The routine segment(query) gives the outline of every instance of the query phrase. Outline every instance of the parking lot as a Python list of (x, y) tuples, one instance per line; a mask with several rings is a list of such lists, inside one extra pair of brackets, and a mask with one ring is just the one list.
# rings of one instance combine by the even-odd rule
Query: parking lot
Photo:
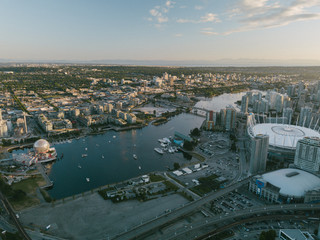
[(249, 198), (244, 194), (237, 192), (234, 191), (209, 203), (205, 205), (206, 209), (215, 215), (227, 215), (231, 212), (242, 210), (248, 208), (250, 208), (254, 206), (262, 206), (265, 204), (261, 201), (257, 201)]
[(236, 177), (239, 171), (238, 154), (230, 150), (230, 141), (228, 133), (214, 132), (202, 132), (200, 144), (196, 147), (195, 151), (202, 155), (206, 157), (206, 161), (202, 163), (200, 167), (197, 164), (189, 166), (184, 172), (183, 168), (179, 169), (182, 172), (179, 174), (170, 173), (173, 177), (177, 179), (186, 186), (193, 187), (198, 185), (197, 180), (202, 177), (206, 177), (216, 175), (222, 179), (220, 180), (227, 180), (226, 184)]

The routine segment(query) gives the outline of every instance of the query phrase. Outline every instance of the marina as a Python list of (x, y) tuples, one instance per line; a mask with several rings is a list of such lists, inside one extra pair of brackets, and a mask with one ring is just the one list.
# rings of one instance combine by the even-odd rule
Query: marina
[[(58, 153), (64, 153), (64, 157), (62, 161), (58, 161), (54, 163), (49, 176), (55, 183), (54, 187), (48, 191), (51, 197), (58, 199), (70, 196), (104, 185), (122, 181), (155, 171), (165, 171), (176, 162), (182, 163), (186, 161), (185, 156), (180, 152), (171, 155), (168, 150), (161, 155), (153, 149), (160, 146), (158, 139), (174, 135), (175, 130), (187, 135), (194, 127), (200, 127), (204, 118), (190, 114), (183, 113), (172, 118), (165, 124), (158, 126), (150, 125), (144, 128), (118, 132), (108, 131), (103, 134), (97, 135), (92, 135), (79, 139), (73, 139), (72, 143), (66, 143), (55, 145)], [(95, 176), (87, 185), (79, 184), (79, 182), (89, 176)], [(80, 160), (75, 152), (83, 151), (84, 148), (88, 151), (80, 153)], [(134, 153), (138, 159), (133, 158)], [(78, 171), (70, 170), (78, 168)], [(83, 158), (81, 154), (86, 154)], [(81, 164), (81, 169), (77, 167)]]
[[(55, 162), (52, 167), (49, 177), (55, 183), (53, 188), (48, 191), (52, 198), (59, 199), (83, 192), (97, 187), (122, 181), (155, 171), (165, 171), (169, 168), (172, 168), (174, 163), (184, 164), (186, 160), (192, 158), (178, 150), (178, 145), (169, 144), (171, 137), (176, 131), (187, 136), (193, 128), (200, 127), (204, 119), (203, 117), (185, 113), (183, 113), (169, 119), (167, 123), (157, 126), (150, 125), (141, 129), (134, 129), (120, 132), (108, 131), (102, 134), (88, 136), (67, 141), (59, 142), (54, 145), (58, 153), (64, 153), (63, 160)], [(204, 99), (197, 104), (208, 104), (209, 109), (214, 109), (218, 108), (216, 99), (221, 96), (217, 96), (210, 99)], [(242, 94), (235, 94), (225, 104), (231, 104), (240, 99)], [(84, 185), (79, 183), (82, 179), (93, 175), (97, 177)], [(81, 163), (79, 163), (79, 155), (73, 153), (84, 151), (86, 155), (80, 159)], [(28, 151), (19, 149), (12, 152), (15, 153), (27, 152)], [(154, 148), (159, 148), (163, 154), (156, 152)], [(161, 142), (168, 146), (160, 147)], [(137, 157), (137, 159), (132, 158), (134, 153)], [(78, 171), (70, 170), (78, 167)]]

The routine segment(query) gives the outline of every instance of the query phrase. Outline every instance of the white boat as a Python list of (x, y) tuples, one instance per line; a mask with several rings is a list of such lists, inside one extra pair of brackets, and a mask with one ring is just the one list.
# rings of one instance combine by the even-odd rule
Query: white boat
[(89, 182), (90, 182), (90, 178), (86, 178), (86, 181)]
[(135, 154), (133, 154), (133, 157), (136, 161), (137, 159), (137, 155)]
[(163, 154), (164, 152), (162, 149), (158, 148), (154, 148), (155, 151), (160, 154)]
[(168, 150), (169, 153), (174, 153), (175, 151), (171, 146)]
[(71, 143), (72, 143), (72, 140), (69, 140), (66, 142)]
[(85, 148), (85, 152), (86, 151), (89, 149)]
[(164, 143), (159, 144), (163, 147), (164, 147), (168, 146)]
[(102, 158), (104, 158), (104, 155), (102, 155)]
[(113, 137), (114, 138), (116, 138), (115, 134)]
[(89, 155), (86, 154), (82, 154), (82, 157), (87, 157)]
[(77, 167), (81, 169), (83, 167), (81, 165), (77, 165), (79, 166)]
[(141, 166), (137, 167), (141, 170)]

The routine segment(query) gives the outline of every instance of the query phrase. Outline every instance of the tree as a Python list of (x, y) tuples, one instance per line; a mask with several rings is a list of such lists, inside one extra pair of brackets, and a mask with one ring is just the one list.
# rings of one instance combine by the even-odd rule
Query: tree
[(236, 149), (236, 145), (234, 141), (231, 145), (231, 149), (232, 151), (236, 151), (237, 147)]
[(190, 131), (191, 136), (198, 136), (196, 137), (200, 136), (200, 130), (198, 128), (194, 128), (194, 129)]
[(183, 147), (187, 150), (192, 151), (193, 150), (193, 146), (192, 142), (186, 141), (184, 141)]
[(276, 234), (275, 230), (271, 230), (267, 231), (262, 231), (259, 237), (259, 240), (275, 240), (276, 236)]
[(176, 162), (174, 164), (174, 169), (176, 170), (180, 168), (180, 164)]

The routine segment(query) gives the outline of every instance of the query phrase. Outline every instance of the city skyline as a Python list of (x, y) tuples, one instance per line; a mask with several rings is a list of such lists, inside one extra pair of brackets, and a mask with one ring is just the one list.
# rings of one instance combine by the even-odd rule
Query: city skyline
[(320, 22), (320, 0), (275, 1), (269, 0), (232, 0), (227, 2), (199, 0), (189, 1), (175, 0), (149, 1), (143, 0), (136, 2), (123, 0), (115, 2), (96, 1), (92, 2), (84, 1), (62, 1), (46, 2), (35, 0), (26, 2), (17, 0), (15, 1), (1, 1), (0, 7), (4, 10), (0, 17), (2, 33), (0, 39), (0, 62), (21, 61), (33, 61), (100, 62), (120, 64), (138, 64), (189, 65), (320, 65), (320, 48), (318, 43), (320, 39), (320, 32), (316, 30)]

